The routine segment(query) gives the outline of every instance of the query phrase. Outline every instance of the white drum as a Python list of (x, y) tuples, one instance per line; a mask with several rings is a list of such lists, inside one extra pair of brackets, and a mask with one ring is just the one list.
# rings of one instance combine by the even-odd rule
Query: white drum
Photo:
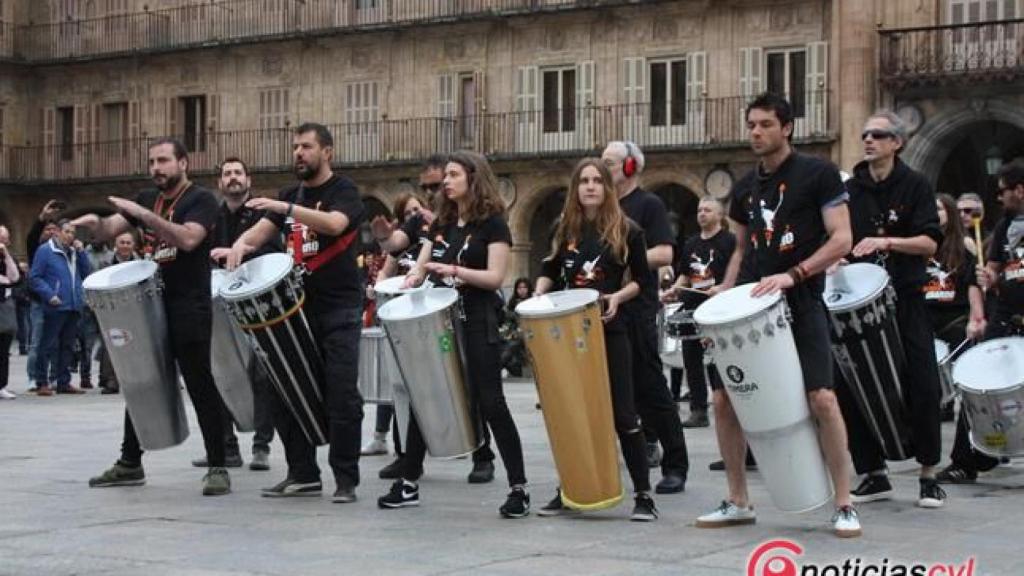
[(684, 368), (682, 349), (682, 341), (669, 335), (667, 319), (681, 310), (683, 305), (680, 303), (666, 304), (659, 312), (657, 317), (657, 321), (659, 340), (659, 354), (663, 364), (672, 368)]
[(952, 373), (953, 379), (961, 393), (963, 409), (967, 417), (972, 445), (980, 451), (995, 457), (1012, 457), (1024, 454), (1024, 337), (1007, 337), (981, 343), (962, 354), (956, 361)]
[(758, 298), (749, 296), (754, 284), (747, 284), (729, 290), (711, 298), (697, 308), (694, 317), (704, 336), (712, 340), (711, 354), (722, 375), (725, 388), (775, 505), (785, 512), (802, 512), (820, 507), (831, 499), (833, 491), (807, 401), (799, 358), (791, 330), (787, 306), (779, 293)]
[(943, 340), (936, 338), (934, 341), (934, 345), (941, 389), (941, 404), (944, 405), (953, 399), (955, 393), (953, 384), (950, 345)]

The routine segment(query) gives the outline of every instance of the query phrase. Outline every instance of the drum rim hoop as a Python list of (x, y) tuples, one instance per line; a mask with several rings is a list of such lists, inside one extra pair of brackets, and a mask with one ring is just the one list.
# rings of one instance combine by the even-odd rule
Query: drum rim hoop
[(265, 282), (257, 286), (250, 281), (247, 290), (227, 294), (223, 287), (219, 292), (219, 296), (230, 302), (244, 301), (263, 294), (275, 288), (295, 270), (292, 258), (285, 253), (271, 253), (260, 256), (242, 264), (238, 269), (231, 273), (232, 278), (242, 270), (248, 267), (255, 267), (254, 263), (262, 261), (272, 263), (279, 259), (283, 265), (287, 260), (288, 266), (282, 266), (281, 272), (265, 279)]
[[(951, 374), (954, 385), (959, 389), (972, 393), (980, 395), (990, 395), (996, 393), (1003, 393), (1015, 390), (1019, 388), (1024, 388), (1024, 382), (1018, 382), (1010, 386), (999, 388), (987, 388), (981, 389), (965, 383), (961, 382), (963, 378), (962, 370), (966, 369), (966, 365), (962, 364), (963, 360), (971, 358), (975, 355), (982, 353), (985, 347), (996, 345), (999, 343), (1006, 344), (1014, 343), (1024, 346), (1024, 337), (1014, 336), (1008, 336), (982, 342), (972, 347), (959, 356), (953, 364)], [(963, 365), (965, 368), (958, 370)]]
[[(737, 315), (737, 310), (733, 307), (730, 314), (719, 318), (709, 319), (710, 312), (727, 300), (715, 300), (730, 294), (738, 294), (745, 290), (744, 294), (749, 298), (749, 293), (757, 283), (747, 283), (727, 290), (709, 299), (696, 308), (693, 316), (696, 323), (701, 326), (714, 327), (724, 327), (745, 322), (757, 317), (784, 301), (782, 291), (756, 299), (759, 305), (756, 309), (748, 310), (742, 315)], [(700, 313), (703, 307), (704, 313)], [(701, 317), (705, 317), (702, 321)]]
[[(535, 296), (521, 302), (516, 306), (515, 311), (517, 315), (523, 318), (534, 319), (540, 319), (560, 317), (584, 310), (589, 306), (593, 305), (600, 299), (600, 292), (594, 289), (588, 288), (575, 288), (571, 289), (563, 290), (548, 293), (542, 296)], [(546, 297), (550, 297), (556, 294), (565, 294), (572, 293), (587, 297), (585, 302), (581, 298), (581, 301), (566, 307), (562, 307), (540, 311), (530, 311), (523, 308), (523, 306), (532, 301), (537, 301), (541, 298)]]
[[(94, 293), (105, 292), (112, 292), (136, 286), (154, 278), (159, 270), (159, 264), (151, 260), (133, 260), (112, 265), (96, 271), (91, 274), (83, 280), (83, 289)], [(142, 267), (148, 268), (150, 272), (147, 276), (129, 281), (125, 281), (116, 285), (93, 286), (102, 279), (106, 279), (115, 272), (117, 268), (124, 269)]]
[[(412, 301), (414, 294), (403, 294), (391, 299), (377, 310), (377, 317), (383, 322), (400, 322), (418, 320), (449, 309), (459, 301), (459, 294), (456, 289), (444, 287), (432, 287), (426, 290), (421, 291), (425, 302), (427, 298), (451, 300), (440, 308), (427, 310), (426, 313), (397, 317), (392, 314), (392, 310), (404, 305), (410, 307), (405, 304), (406, 300)], [(423, 311), (418, 307), (414, 309), (417, 313)]]
[(858, 269), (877, 271), (881, 272), (879, 278), (884, 277), (886, 281), (870, 292), (861, 295), (858, 299), (833, 306), (828, 301), (828, 295), (833, 293), (827, 289), (830, 281), (830, 277), (826, 277), (826, 288), (822, 295), (822, 299), (826, 306), (829, 312), (838, 313), (849, 312), (857, 310), (876, 301), (892, 283), (891, 277), (883, 267), (867, 262), (858, 262), (842, 266), (845, 274), (847, 270), (854, 272)]

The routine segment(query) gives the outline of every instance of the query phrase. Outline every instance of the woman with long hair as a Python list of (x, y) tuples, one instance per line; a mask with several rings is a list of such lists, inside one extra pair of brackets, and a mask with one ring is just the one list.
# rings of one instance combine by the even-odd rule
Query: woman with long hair
[[(542, 274), (537, 281), (536, 292), (542, 294), (554, 289), (587, 288), (598, 290), (603, 302), (606, 357), (610, 379), (615, 428), (635, 492), (635, 505), (631, 519), (637, 521), (652, 521), (658, 517), (652, 497), (644, 434), (634, 403), (630, 344), (626, 328), (619, 313), (622, 304), (638, 296), (641, 291), (640, 283), (649, 278), (644, 235), (636, 224), (627, 219), (620, 207), (610, 173), (599, 158), (585, 158), (578, 163), (573, 173), (560, 222), (556, 230), (550, 256), (544, 261)], [(544, 516), (558, 515), (568, 511), (559, 493), (538, 512)]]
[(518, 330), (518, 318), (515, 313), (515, 309), (518, 304), (532, 296), (533, 292), (533, 285), (527, 277), (519, 277), (513, 285), (513, 291), (507, 303), (500, 332), (505, 343), (502, 355), (502, 367), (508, 371), (510, 375), (521, 378), (523, 368), (526, 363), (524, 346)]
[[(521, 440), (502, 390), (501, 365), (501, 342), (498, 330), (503, 301), (498, 292), (505, 278), (512, 239), (505, 217), (505, 206), (498, 193), (497, 181), (486, 159), (476, 152), (460, 151), (453, 154), (445, 166), (441, 200), (437, 216), (421, 249), (417, 264), (407, 276), (406, 286), (419, 286), (429, 275), (435, 284), (458, 289), (464, 314), (463, 329), (468, 382), (485, 425), (490, 427), (506, 469), (511, 490), (498, 512), (505, 518), (519, 518), (528, 516), (530, 501), (527, 491)], [(418, 481), (427, 449), (415, 418), (411, 416), (401, 478), (395, 481), (389, 493), (377, 499), (381, 509), (419, 505)]]

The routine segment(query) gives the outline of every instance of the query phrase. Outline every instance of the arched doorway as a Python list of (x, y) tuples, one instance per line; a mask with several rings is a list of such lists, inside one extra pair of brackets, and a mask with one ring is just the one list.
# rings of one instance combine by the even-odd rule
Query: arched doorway
[(697, 206), (700, 198), (688, 188), (678, 183), (671, 182), (653, 188), (653, 192), (659, 196), (665, 204), (670, 222), (676, 233), (677, 247), (681, 247), (684, 240), (699, 231), (696, 216)]
[(539, 275), (541, 268), (541, 261), (550, 253), (552, 237), (557, 220), (561, 213), (564, 206), (567, 189), (562, 187), (549, 190), (540, 194), (545, 198), (539, 202), (530, 221), (530, 236), (531, 247), (528, 266), (529, 276), (534, 279)]

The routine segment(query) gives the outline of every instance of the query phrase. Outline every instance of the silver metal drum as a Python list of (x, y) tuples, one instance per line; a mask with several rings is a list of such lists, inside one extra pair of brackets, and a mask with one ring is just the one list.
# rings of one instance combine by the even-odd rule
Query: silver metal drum
[(146, 450), (157, 450), (174, 446), (185, 441), (189, 433), (188, 425), (170, 345), (167, 321), (157, 263), (145, 260), (137, 260), (107, 267), (92, 274), (84, 280), (85, 299), (96, 315), (102, 337), (122, 390), (140, 445)]
[(383, 329), (378, 327), (371, 327), (362, 329), (359, 353), (359, 363), (358, 382), (360, 393), (365, 402), (377, 404), (392, 404), (394, 400), (394, 388), (400, 376), (394, 356)]
[(682, 309), (682, 303), (673, 303), (665, 306), (660, 309), (657, 318), (658, 337), (659, 347), (659, 355), (663, 363), (669, 367), (682, 369), (684, 366), (681, 341), (668, 335), (668, 331), (667, 318), (675, 314)]
[(248, 432), (255, 430), (255, 412), (252, 375), (256, 365), (254, 349), (244, 332), (233, 322), (220, 294), (220, 290), (230, 276), (226, 270), (214, 269), (211, 275), (212, 319), (211, 364), (215, 384), (239, 431)]
[(934, 343), (936, 358), (939, 374), (939, 379), (941, 390), (941, 404), (945, 404), (952, 400), (955, 394), (952, 375), (952, 358), (954, 354), (950, 352), (950, 345), (943, 340), (935, 338)]
[(456, 310), (459, 297), (456, 290), (445, 288), (432, 288), (400, 296), (390, 301), (377, 311), (386, 331), (408, 391), (410, 403), (430, 454), (436, 457), (453, 457), (470, 453), (481, 445), (480, 421), (475, 412), (465, 377), (459, 321)]
[(969, 426), (971, 444), (980, 451), (995, 457), (1012, 457), (1024, 455), (1024, 337), (1005, 337), (984, 342), (975, 346), (963, 354), (956, 360), (953, 371), (953, 378), (961, 393), (962, 409), (966, 415)]

